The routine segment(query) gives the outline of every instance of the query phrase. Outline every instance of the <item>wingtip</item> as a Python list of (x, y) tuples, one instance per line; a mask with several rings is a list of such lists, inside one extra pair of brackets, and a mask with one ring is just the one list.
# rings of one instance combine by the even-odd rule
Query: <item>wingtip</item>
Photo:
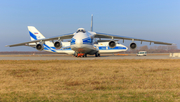
[(9, 45), (4, 46), (7, 47), (9, 47)]

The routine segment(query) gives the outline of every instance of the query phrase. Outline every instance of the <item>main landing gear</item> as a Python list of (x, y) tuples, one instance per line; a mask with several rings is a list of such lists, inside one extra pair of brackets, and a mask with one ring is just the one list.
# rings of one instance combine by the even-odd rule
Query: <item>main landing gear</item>
[(100, 55), (97, 51), (97, 53), (95, 53), (95, 57), (100, 57)]

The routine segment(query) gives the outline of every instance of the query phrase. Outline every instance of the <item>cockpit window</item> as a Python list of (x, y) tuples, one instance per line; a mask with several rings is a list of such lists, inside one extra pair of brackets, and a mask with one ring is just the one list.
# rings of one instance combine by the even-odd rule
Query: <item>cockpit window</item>
[(83, 30), (78, 30), (76, 33), (82, 32), (85, 33), (87, 31)]
[(79, 29), (76, 33), (80, 32), (80, 31)]

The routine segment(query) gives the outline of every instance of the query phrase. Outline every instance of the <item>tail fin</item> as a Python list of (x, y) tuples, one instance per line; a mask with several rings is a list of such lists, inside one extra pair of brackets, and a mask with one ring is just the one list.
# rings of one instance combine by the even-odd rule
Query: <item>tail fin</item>
[(93, 31), (93, 13), (91, 16), (91, 31)]
[(34, 26), (28, 26), (29, 33), (30, 35), (31, 41), (45, 38)]

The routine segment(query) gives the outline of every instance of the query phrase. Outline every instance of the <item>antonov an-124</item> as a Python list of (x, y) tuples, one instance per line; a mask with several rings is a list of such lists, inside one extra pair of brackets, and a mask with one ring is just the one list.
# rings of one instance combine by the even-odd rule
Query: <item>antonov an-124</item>
[[(128, 49), (127, 47), (123, 45), (118, 43), (118, 40), (127, 40), (131, 40), (130, 48), (133, 49), (134, 49), (138, 46), (137, 45), (134, 41), (148, 42), (156, 44), (172, 45), (172, 43), (161, 42), (157, 41), (148, 40), (132, 38), (131, 37), (127, 37), (116, 35), (93, 32), (93, 17), (92, 15), (91, 22), (91, 31), (87, 31), (83, 28), (78, 28), (76, 32), (72, 33), (66, 34), (59, 36), (49, 38), (45, 38), (36, 28), (32, 26), (28, 26), (29, 33), (30, 35), (31, 41), (27, 42), (10, 45), (6, 45), (7, 47), (24, 46), (29, 46), (35, 48), (40, 51), (47, 51), (57, 53), (62, 53), (74, 55), (76, 57), (87, 57), (87, 55), (95, 55), (95, 57), (100, 57), (100, 54), (107, 53), (115, 53), (125, 51), (129, 50)], [(64, 39), (71, 39), (71, 41), (69, 41), (63, 42)]]

